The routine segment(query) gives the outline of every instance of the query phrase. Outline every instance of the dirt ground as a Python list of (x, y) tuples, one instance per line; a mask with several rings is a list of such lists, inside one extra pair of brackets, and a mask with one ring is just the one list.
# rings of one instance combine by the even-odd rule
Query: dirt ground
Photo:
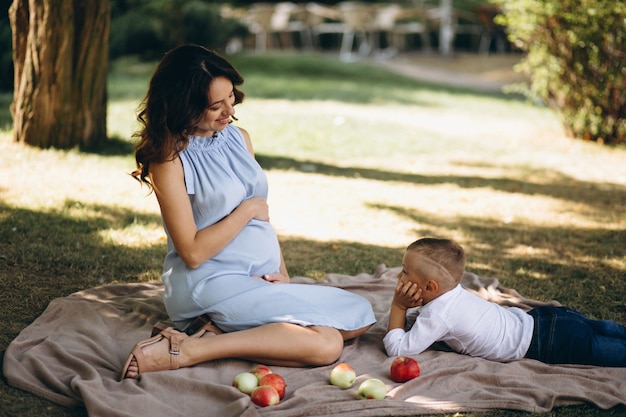
[(526, 76), (515, 71), (514, 67), (524, 56), (519, 53), (484, 54), (468, 53), (456, 53), (450, 57), (443, 57), (438, 54), (402, 54), (386, 59), (374, 59), (373, 62), (393, 70), (401, 74), (414, 77), (421, 80), (445, 84), (452, 86), (474, 88), (488, 92), (499, 92), (504, 85), (522, 82), (526, 81)]

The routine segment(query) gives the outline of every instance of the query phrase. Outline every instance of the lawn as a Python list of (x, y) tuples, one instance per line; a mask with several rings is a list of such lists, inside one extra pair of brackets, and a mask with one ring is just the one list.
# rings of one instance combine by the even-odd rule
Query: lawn
[[(278, 231), (290, 275), (322, 278), (326, 273), (371, 273), (377, 265), (399, 266), (403, 247), (424, 235), (453, 237), (466, 247), (469, 271), (496, 277), (529, 298), (560, 301), (593, 317), (626, 323), (626, 147), (612, 148), (567, 138), (555, 113), (515, 97), (482, 93), (423, 83), (363, 62), (346, 63), (324, 56), (280, 55), (242, 55), (231, 58), (245, 77), (246, 100), (237, 109), (238, 124), (250, 131), (258, 159), (269, 175), (271, 220)], [(108, 128), (113, 144), (101, 153), (33, 149), (11, 142), (10, 116), (4, 104), (0, 111), (0, 301), (6, 307), (0, 333), (2, 353), (19, 332), (41, 314), (51, 299), (102, 284), (159, 280), (165, 245), (156, 199), (127, 174), (134, 169), (131, 135), (136, 128), (135, 112), (155, 63), (126, 59), (112, 63), (110, 74)], [(85, 411), (67, 409), (8, 386), (4, 379), (0, 391), (0, 416), (83, 416)], [(593, 416), (624, 415), (625, 407), (602, 411), (590, 405), (556, 408), (554, 416)], [(10, 102), (10, 95), (0, 95), (0, 104)], [(485, 414), (489, 416), (511, 415), (505, 411)]]

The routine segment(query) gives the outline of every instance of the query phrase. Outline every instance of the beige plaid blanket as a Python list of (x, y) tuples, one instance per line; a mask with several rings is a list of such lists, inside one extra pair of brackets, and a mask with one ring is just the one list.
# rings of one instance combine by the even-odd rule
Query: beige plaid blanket
[[(328, 376), (333, 365), (315, 368), (293, 368), (273, 367), (287, 382), (286, 396), (278, 405), (264, 408), (256, 407), (248, 397), (230, 385), (234, 376), (251, 368), (252, 363), (241, 360), (221, 360), (179, 370), (144, 374), (139, 380), (118, 381), (118, 373), (135, 342), (149, 337), (153, 322), (166, 319), (162, 302), (162, 284), (109, 285), (86, 290), (52, 301), (46, 310), (9, 345), (4, 358), (4, 374), (10, 384), (63, 405), (85, 407), (90, 416), (257, 416), (293, 417), (300, 416), (405, 416), (499, 409), (508, 409), (543, 412), (558, 406), (589, 402), (603, 409), (626, 403), (626, 368), (601, 368), (585, 366), (554, 366), (527, 359), (508, 363), (493, 362), (436, 349), (431, 349), (414, 357), (421, 364), (422, 376), (403, 384), (395, 383), (389, 377), (389, 368), (393, 359), (386, 356), (382, 343), (386, 326), (387, 312), (399, 268), (388, 268), (381, 264), (373, 273), (353, 276), (330, 274), (321, 282), (299, 276), (292, 281), (320, 285), (332, 285), (360, 294), (371, 301), (379, 322), (357, 340), (347, 343), (340, 361), (350, 363), (357, 372), (357, 382), (352, 389), (342, 390), (329, 384)], [(514, 290), (503, 288), (497, 280), (466, 273), (462, 285), (499, 304), (527, 308), (544, 303), (524, 298)], [(355, 393), (359, 383), (372, 376), (387, 383), (388, 393), (384, 400), (358, 400)]]

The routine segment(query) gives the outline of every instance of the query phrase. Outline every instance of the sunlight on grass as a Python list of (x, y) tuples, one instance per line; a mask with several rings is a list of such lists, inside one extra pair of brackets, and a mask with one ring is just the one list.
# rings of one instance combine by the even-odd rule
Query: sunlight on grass
[(84, 154), (77, 151), (60, 151), (52, 149), (41, 150), (13, 143), (8, 134), (0, 134), (0, 161), (7, 162), (3, 167), (3, 174), (0, 180), (0, 196), (3, 201), (22, 207), (48, 209), (61, 206), (69, 199), (79, 199), (84, 203), (94, 203), (130, 207), (139, 212), (159, 213), (153, 196), (148, 197), (148, 189), (139, 185), (129, 174), (134, 169), (132, 156), (114, 157), (103, 157), (91, 154)]
[(600, 263), (605, 266), (609, 268), (618, 269), (623, 271), (626, 272), (626, 257), (622, 257), (622, 259), (615, 258), (610, 260), (607, 256), (606, 258), (600, 260)]
[(528, 277), (539, 280), (545, 280), (550, 278), (551, 277), (547, 274), (543, 272), (534, 271), (523, 268), (519, 268), (515, 273), (519, 276), (524, 277)]
[[(244, 55), (232, 57), (245, 78), (246, 101), (237, 108), (238, 125), (250, 131), (258, 161), (266, 170), (270, 186), (269, 202), (271, 221), (278, 232), (289, 273), (321, 279), (328, 273), (353, 274), (372, 271), (380, 264), (399, 266), (404, 246), (424, 235), (454, 237), (467, 249), (467, 270), (495, 278), (527, 297), (540, 300), (557, 300), (592, 316), (626, 322), (626, 244), (626, 148), (610, 148), (567, 138), (554, 112), (507, 96), (482, 94), (425, 84), (365, 63), (346, 63), (325, 56)], [(156, 197), (128, 175), (136, 166), (131, 152), (85, 153), (32, 148), (12, 142), (9, 113), (0, 111), (0, 263), (0, 277), (6, 293), (20, 299), (12, 304), (4, 335), (16, 335), (55, 297), (102, 284), (159, 281), (166, 244)], [(110, 138), (131, 142), (137, 128), (136, 113), (155, 63), (128, 58), (110, 66), (108, 132)], [(556, 416), (596, 416), (611, 413), (586, 406), (556, 409)], [(10, 103), (10, 95), (0, 95), (0, 105)], [(509, 415), (505, 411), (487, 414), (494, 417)]]
[(136, 119), (137, 109), (139, 104), (137, 100), (128, 99), (111, 102), (108, 107), (107, 122), (107, 131), (109, 136), (119, 138), (123, 140), (134, 142), (132, 136), (134, 132), (138, 131), (140, 126)]
[(121, 229), (112, 229), (100, 230), (98, 234), (105, 242), (128, 247), (142, 247), (146, 245), (151, 245), (162, 244), (166, 242), (166, 238), (161, 224), (146, 225), (137, 223)]
[[(309, 57), (291, 61), (283, 57), (237, 56), (236, 61), (244, 71), (246, 99), (237, 109), (238, 124), (250, 132), (258, 159), (267, 172), (270, 184), (269, 204), (272, 222), (285, 244), (285, 255), (295, 271), (319, 276), (332, 271), (360, 272), (381, 260), (398, 264), (402, 248), (421, 235), (449, 236), (460, 241), (469, 251), (468, 267), (477, 272), (516, 280), (514, 285), (540, 298), (543, 292), (576, 300), (579, 293), (561, 294), (564, 281), (600, 276), (611, 282), (624, 273), (623, 235), (626, 224), (622, 211), (626, 204), (626, 149), (604, 147), (567, 138), (554, 112), (516, 99), (431, 86), (364, 64)], [(147, 244), (151, 256), (162, 257), (165, 247), (156, 198), (129, 176), (135, 165), (132, 155), (109, 156), (34, 149), (12, 143), (8, 131), (0, 132), (0, 199), (6, 207), (43, 213), (58, 212), (75, 222), (82, 218), (102, 225), (90, 232), (94, 240), (135, 251)], [(110, 136), (130, 142), (137, 127), (136, 112), (154, 63), (126, 60), (112, 65), (107, 129)], [(539, 279), (550, 283), (539, 290), (532, 282)], [(138, 221), (130, 213), (145, 217)]]

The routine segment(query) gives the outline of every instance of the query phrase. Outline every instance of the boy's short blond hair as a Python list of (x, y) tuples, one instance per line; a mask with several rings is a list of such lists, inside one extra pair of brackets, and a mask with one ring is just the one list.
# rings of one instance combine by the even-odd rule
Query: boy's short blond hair
[(421, 238), (410, 244), (405, 250), (415, 252), (441, 266), (448, 274), (439, 274), (439, 284), (443, 286), (447, 290), (457, 285), (462, 279), (465, 269), (465, 253), (462, 247), (456, 242), (450, 239), (428, 238)]

